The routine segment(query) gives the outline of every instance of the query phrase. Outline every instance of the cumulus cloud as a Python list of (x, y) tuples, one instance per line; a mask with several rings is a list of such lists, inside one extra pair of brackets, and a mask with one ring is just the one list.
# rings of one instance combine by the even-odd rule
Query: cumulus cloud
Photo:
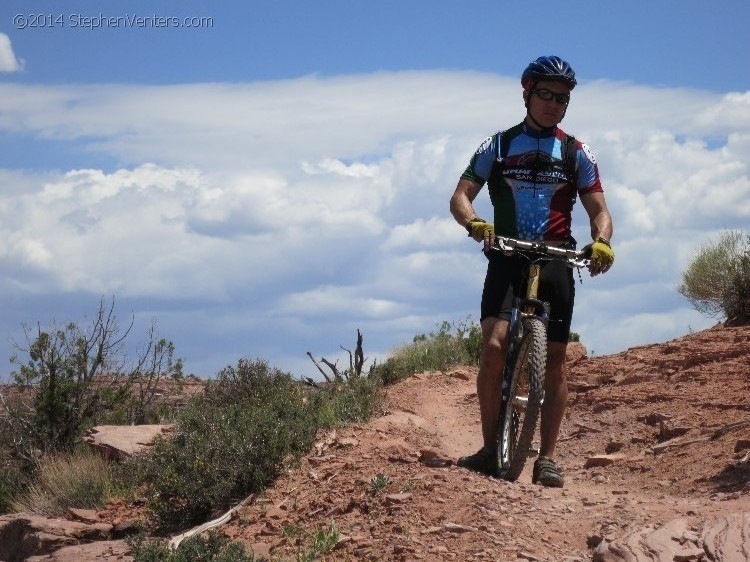
[[(362, 328), (372, 354), (382, 353), (415, 333), (430, 331), (438, 321), (476, 315), (486, 261), (448, 214), (448, 199), (471, 154), (488, 134), (518, 122), (524, 114), (516, 79), (467, 72), (403, 72), (245, 84), (204, 84), (173, 86), (56, 86), (0, 85), (0, 132), (65, 144), (76, 157), (67, 171), (45, 170), (42, 153), (38, 171), (0, 170), (0, 274), (4, 299), (32, 303), (54, 294), (115, 294), (167, 320), (176, 344), (202, 354), (188, 359), (208, 370), (224, 348), (228, 364), (248, 345), (270, 360), (296, 366), (295, 354), (346, 342), (340, 331)], [(617, 262), (610, 274), (579, 285), (574, 326), (599, 353), (675, 335), (699, 324), (675, 292), (682, 266), (708, 233), (750, 225), (750, 186), (746, 156), (750, 137), (746, 94), (724, 94), (598, 82), (579, 86), (564, 126), (595, 149), (614, 221)], [(584, 209), (576, 206), (574, 235), (583, 242), (589, 238)], [(93, 152), (119, 163), (108, 171), (87, 164)], [(3, 332), (10, 333), (23, 321), (46, 320), (46, 316), (4, 318)], [(486, 192), (476, 202), (480, 216), (493, 216)]]
[(0, 72), (17, 72), (23, 70), (24, 66), (24, 62), (22, 59), (18, 59), (14, 53), (10, 39), (6, 33), (0, 33)]

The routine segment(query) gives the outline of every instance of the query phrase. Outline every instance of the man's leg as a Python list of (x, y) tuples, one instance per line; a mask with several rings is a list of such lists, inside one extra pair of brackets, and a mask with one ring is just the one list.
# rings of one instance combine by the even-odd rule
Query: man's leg
[(557, 439), (566, 406), (568, 393), (567, 386), (566, 350), (567, 344), (555, 342), (549, 342), (547, 353), (547, 369), (545, 379), (545, 398), (542, 410), (541, 429), (541, 443), (540, 454), (546, 456), (553, 456)]
[(487, 318), (481, 324), (482, 328), (483, 342), (480, 360), (480, 367), (477, 379), (477, 391), (479, 403), (483, 438), (485, 447), (494, 450), (496, 446), (497, 430), (502, 396), (501, 383), (507, 345), (507, 334), (509, 322), (495, 318)]
[(555, 342), (549, 342), (548, 347), (547, 369), (545, 379), (545, 397), (542, 409), (541, 426), (541, 439), (540, 456), (535, 464), (534, 479), (546, 486), (563, 487), (564, 480), (558, 469), (551, 460), (555, 447), (567, 400), (567, 371), (565, 357), (567, 344)]
[(483, 344), (480, 359), (480, 368), (477, 380), (477, 392), (480, 409), (480, 415), (484, 445), (482, 449), (475, 454), (462, 457), (456, 463), (460, 466), (486, 474), (496, 476), (498, 469), (496, 449), (497, 428), (502, 395), (501, 387), (502, 373), (505, 357), (508, 325), (508, 321), (491, 318), (486, 318), (482, 323)]

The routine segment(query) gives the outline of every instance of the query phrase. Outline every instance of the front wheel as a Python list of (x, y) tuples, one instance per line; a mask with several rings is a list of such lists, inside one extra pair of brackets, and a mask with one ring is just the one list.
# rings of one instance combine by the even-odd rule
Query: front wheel
[(507, 398), (503, 400), (498, 428), (497, 447), (499, 476), (507, 480), (514, 481), (520, 476), (530, 451), (544, 396), (544, 384), (547, 360), (547, 337), (545, 325), (538, 317), (523, 318), (523, 335), (514, 357), (506, 358), (513, 363), (507, 365), (510, 376)]

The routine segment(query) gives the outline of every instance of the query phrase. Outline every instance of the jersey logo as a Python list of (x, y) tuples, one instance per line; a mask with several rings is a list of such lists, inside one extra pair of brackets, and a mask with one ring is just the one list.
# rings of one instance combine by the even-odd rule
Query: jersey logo
[(592, 164), (596, 165), (597, 161), (595, 156), (588, 145), (582, 142), (581, 147), (584, 153), (588, 159)]
[(490, 136), (485, 139), (477, 150), (476, 153), (478, 155), (483, 153), (487, 151), (489, 148), (493, 140), (493, 136)]

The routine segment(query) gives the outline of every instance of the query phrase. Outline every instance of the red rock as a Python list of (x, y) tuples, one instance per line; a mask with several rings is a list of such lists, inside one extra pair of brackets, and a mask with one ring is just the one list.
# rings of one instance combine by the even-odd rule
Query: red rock
[(422, 449), (419, 454), (419, 461), (426, 466), (434, 468), (441, 468), (449, 466), (453, 464), (453, 460), (436, 450), (427, 448), (428, 449)]
[(30, 514), (19, 513), (0, 516), (0, 560), (21, 560), (31, 556), (49, 554), (58, 550), (63, 547), (76, 545), (81, 542), (103, 541), (111, 539), (112, 525), (102, 523), (90, 524), (60, 518), (52, 519)]
[(628, 457), (623, 454), (607, 454), (603, 455), (596, 455), (588, 458), (585, 463), (584, 468), (599, 467), (605, 467), (610, 465), (618, 461), (624, 460)]
[(569, 365), (573, 365), (588, 357), (586, 347), (582, 343), (578, 342), (569, 342), (566, 349), (566, 361)]
[(82, 522), (85, 523), (96, 523), (100, 522), (100, 518), (95, 510), (85, 509), (69, 508), (67, 512), (67, 516), (69, 520)]
[(85, 435), (84, 440), (90, 447), (100, 452), (106, 459), (122, 460), (130, 457), (147, 449), (152, 446), (158, 436), (167, 436), (174, 428), (174, 424), (166, 425), (151, 425), (119, 426), (105, 425), (93, 427)]

